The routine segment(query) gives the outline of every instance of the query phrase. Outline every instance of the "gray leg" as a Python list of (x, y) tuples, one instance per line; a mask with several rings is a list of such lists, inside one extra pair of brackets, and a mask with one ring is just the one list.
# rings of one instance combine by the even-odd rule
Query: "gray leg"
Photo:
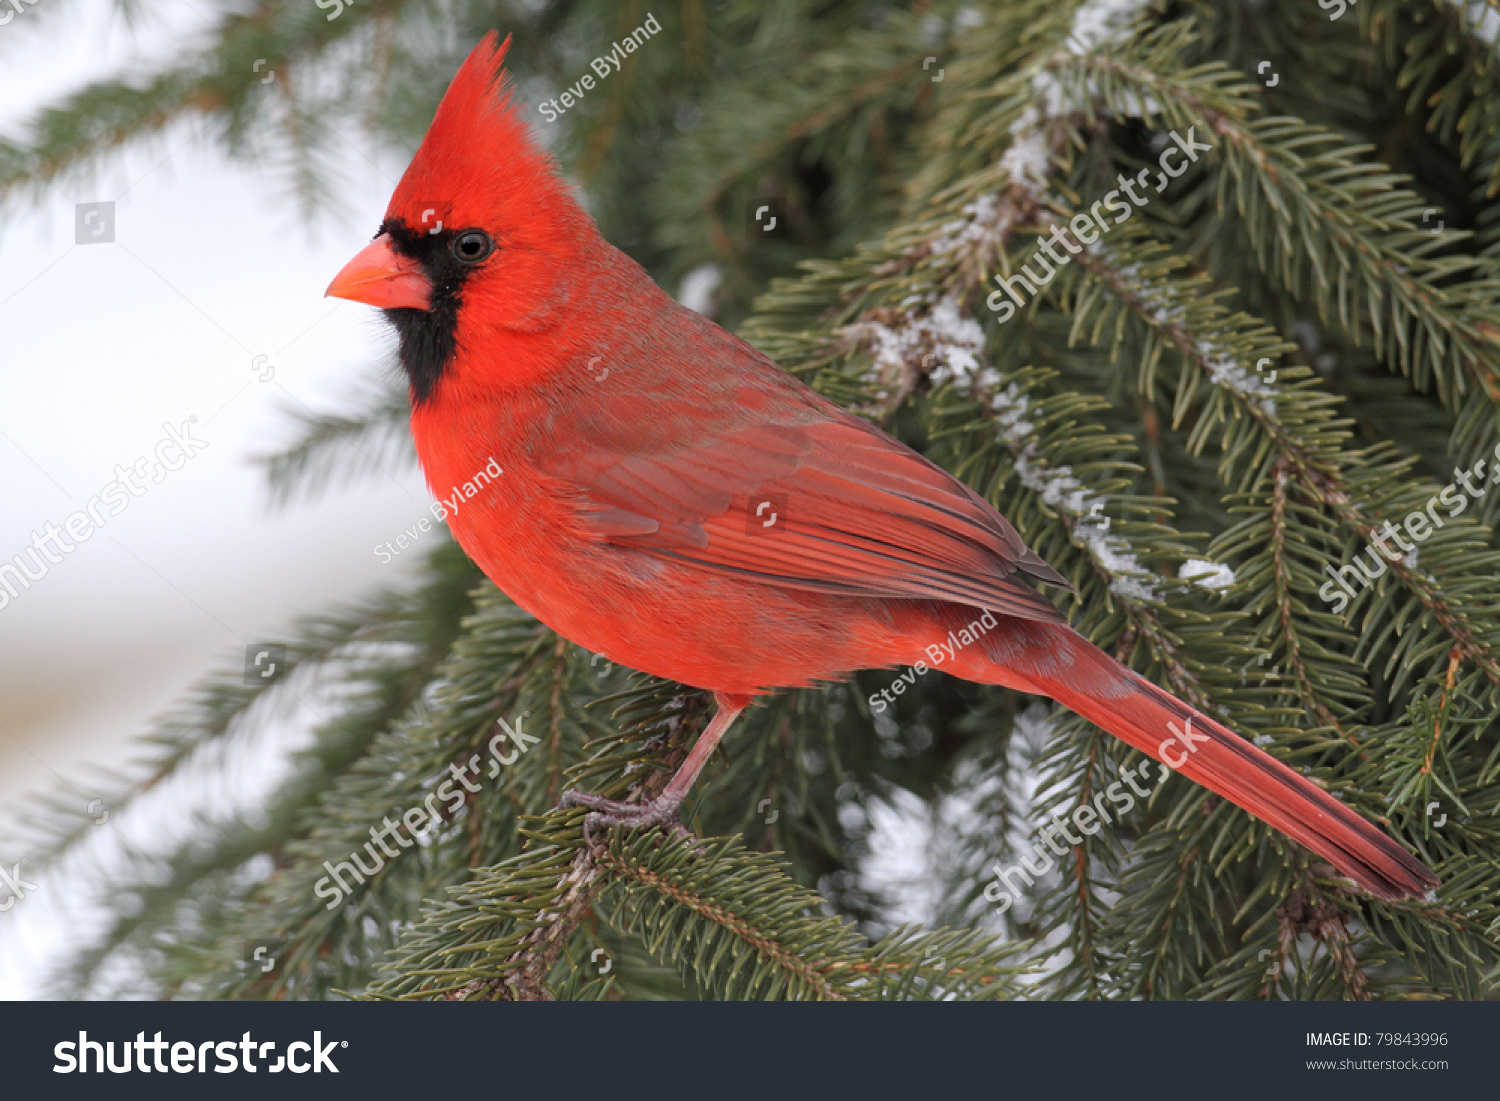
[(599, 828), (635, 829), (656, 826), (666, 826), (677, 836), (690, 836), (680, 821), (679, 812), (683, 801), (725, 733), (750, 701), (744, 697), (727, 697), (716, 694), (717, 712), (661, 795), (647, 805), (629, 804), (574, 790), (565, 791), (559, 805), (563, 808), (582, 806), (590, 810), (584, 821), (585, 840), (591, 842), (593, 830)]

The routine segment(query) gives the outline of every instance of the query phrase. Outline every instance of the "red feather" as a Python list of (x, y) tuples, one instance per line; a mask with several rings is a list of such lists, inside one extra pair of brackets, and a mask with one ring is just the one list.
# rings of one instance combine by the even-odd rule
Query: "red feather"
[[(1293, 837), (1382, 898), (1423, 894), (1437, 878), (1383, 833), (1296, 772), (1125, 668), (1071, 630), (1033, 583), (1066, 584), (981, 497), (926, 459), (817, 394), (741, 341), (664, 295), (640, 267), (604, 241), (533, 138), (498, 70), (505, 50), (491, 34), (459, 70), (388, 210), (384, 234), (336, 281), (330, 292), (386, 305), (403, 334), (403, 361), (414, 375), (412, 433), (431, 487), (456, 506), (449, 529), (482, 569), (521, 606), (568, 638), (621, 664), (715, 691), (723, 709), (667, 792), (657, 817), (578, 796), (610, 822), (665, 820), (740, 707), (759, 692), (841, 678), (862, 668), (912, 664), (986, 608), (998, 624), (942, 667), (958, 676), (1049, 696)], [(463, 230), (486, 234), (496, 248), (471, 268), (448, 256), (446, 242)], [(479, 491), (449, 496), (495, 462), (504, 473)], [(1197, 737), (1184, 761), (1166, 746), (1188, 722)], [(428, 238), (424, 216), (440, 206), (447, 218), (446, 236)], [(763, 501), (780, 511), (770, 530), (761, 518)], [(416, 386), (418, 359), (431, 386)]]

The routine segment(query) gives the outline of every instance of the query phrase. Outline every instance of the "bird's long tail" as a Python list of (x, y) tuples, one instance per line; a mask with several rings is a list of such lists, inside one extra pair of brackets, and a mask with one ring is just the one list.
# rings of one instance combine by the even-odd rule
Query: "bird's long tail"
[(997, 675), (972, 677), (1044, 693), (1151, 757), (1218, 794), (1298, 841), (1375, 895), (1385, 900), (1422, 896), (1440, 882), (1432, 872), (1384, 832), (1306, 778), (1206, 716), (1136, 674), (1065, 626), (1029, 622), (1019, 634), (1031, 636), (1032, 645), (1014, 635), (984, 647)]

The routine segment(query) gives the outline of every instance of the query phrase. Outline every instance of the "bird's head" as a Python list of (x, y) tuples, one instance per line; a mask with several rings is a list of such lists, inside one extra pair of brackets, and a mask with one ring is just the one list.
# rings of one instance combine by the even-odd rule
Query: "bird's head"
[(598, 232), (520, 116), (501, 66), (510, 41), (501, 44), (493, 31), (476, 46), (451, 82), (421, 145), (394, 192), (376, 237), (335, 277), (326, 294), (381, 307), (399, 334), (401, 363), (409, 377), (415, 403), (425, 402), (468, 343), (495, 331), (537, 332), (558, 324), (572, 293), (576, 266)]

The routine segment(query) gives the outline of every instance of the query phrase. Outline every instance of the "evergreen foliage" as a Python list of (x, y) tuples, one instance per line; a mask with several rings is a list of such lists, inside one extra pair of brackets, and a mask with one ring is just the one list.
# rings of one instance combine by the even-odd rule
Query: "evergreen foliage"
[[(1127, 817), (1079, 843), (1002, 915), (983, 894), (994, 865), (1014, 865), (1052, 814), (1065, 819), (1143, 758), (1070, 712), (934, 674), (918, 678), (889, 712), (870, 704), (894, 673), (868, 670), (841, 687), (783, 693), (746, 712), (691, 797), (684, 818), (696, 839), (628, 833), (585, 844), (581, 811), (554, 809), (568, 786), (641, 802), (658, 792), (713, 708), (703, 693), (606, 666), (521, 613), (449, 543), (427, 558), (420, 584), (302, 624), (291, 645), (296, 676), (259, 690), (226, 669), (158, 727), (139, 766), (116, 778), (119, 805), (201, 762), (218, 743), (251, 741), (290, 694), (316, 692), (323, 717), (264, 814), (204, 823), (189, 844), (98, 867), (70, 800), (39, 801), (21, 827), (28, 846), (110, 903), (111, 920), (55, 980), (69, 994), (261, 998), (1374, 998), (1487, 996), (1499, 953), (1500, 561), (1493, 530), (1500, 493), (1483, 495), (1337, 610), (1318, 593), (1335, 570), (1481, 460), (1500, 463), (1500, 3), (1367, 0), (1338, 17), (1310, 0), (911, 3), (688, 0), (649, 9), (665, 30), (561, 122), (557, 148), (607, 233), (670, 289), (704, 263), (721, 273), (716, 317), (824, 392), (870, 417), (974, 486), (1077, 588), (1062, 601), (1074, 628), (1384, 824), (1444, 879), (1434, 899), (1388, 904), (1366, 897), (1279, 834), (1176, 776)], [(0, 196), (11, 201), (197, 118), (233, 154), (278, 162), (313, 216), (330, 191), (319, 149), (349, 125), (411, 150), (456, 63), (486, 28), (516, 34), (509, 64), (525, 93), (567, 84), (647, 16), (645, 2), (392, 2), (349, 7), (337, 21), (305, 2), (229, 6), (207, 47), (139, 81), (105, 81), (73, 93), (0, 149)], [(404, 396), (389, 380), (353, 414), (305, 420), (300, 443), (265, 463), (281, 493), (317, 492), (403, 444)], [(1036, 266), (1039, 245), (1190, 134), (1210, 147), (1070, 262), (1004, 321), (997, 280)], [(470, 760), (487, 772), (433, 827), (330, 910), (315, 889), (324, 876)], [(893, 807), (916, 808), (935, 922), (924, 930), (892, 920), (892, 901), (860, 874)], [(243, 942), (284, 937), (287, 962), (268, 977), (244, 967)], [(787, 236), (757, 240), (747, 210), (773, 195), (787, 204)], [(249, 77), (256, 57), (288, 75), (271, 99)], [(500, 766), (492, 739), (519, 726), (526, 750)]]

